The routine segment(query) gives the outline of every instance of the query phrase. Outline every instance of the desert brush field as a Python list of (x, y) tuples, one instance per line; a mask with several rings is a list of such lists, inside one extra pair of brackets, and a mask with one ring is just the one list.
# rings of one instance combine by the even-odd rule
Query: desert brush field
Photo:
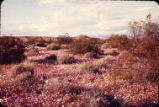
[[(158, 103), (158, 94), (159, 52), (158, 32), (154, 30), (150, 32), (147, 31), (147, 36), (140, 38), (130, 38), (126, 35), (112, 35), (108, 38), (92, 38), (85, 35), (80, 35), (73, 37), (68, 36), (50, 37), (43, 37), (7, 36), (0, 37), (0, 104), (4, 106), (15, 107), (157, 107)], [(151, 22), (149, 25), (156, 27), (158, 24)], [(145, 25), (149, 24), (141, 22)], [(132, 22), (132, 26), (136, 26)]]

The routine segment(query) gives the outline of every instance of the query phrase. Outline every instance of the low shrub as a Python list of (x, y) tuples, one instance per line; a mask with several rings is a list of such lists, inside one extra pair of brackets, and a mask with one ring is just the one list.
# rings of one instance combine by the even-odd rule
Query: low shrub
[(76, 60), (75, 59), (73, 56), (74, 55), (69, 54), (65, 54), (61, 56), (60, 56), (58, 60), (58, 63), (63, 64), (70, 64), (75, 63)]
[(98, 60), (93, 64), (99, 68), (104, 67), (106, 67), (106, 64), (109, 63), (113, 62), (115, 60), (113, 56), (108, 56), (106, 57)]
[(25, 49), (24, 48), (23, 43), (20, 39), (13, 37), (0, 37), (0, 64), (6, 64), (19, 63), (25, 59), (26, 57), (24, 54)]
[(39, 47), (46, 47), (47, 46), (46, 43), (37, 43), (36, 45)]
[(114, 68), (114, 72), (111, 73), (111, 74), (114, 80), (115, 79), (120, 80), (124, 80), (128, 81), (132, 83), (142, 83), (153, 82), (157, 82), (159, 80), (158, 75), (159, 77), (159, 73), (158, 72), (154, 72), (151, 68), (147, 62), (146, 66), (144, 63), (145, 63), (144, 61), (146, 60), (142, 60), (140, 59), (139, 61), (138, 57), (135, 56), (131, 53), (127, 51), (124, 51), (120, 56), (119, 54), (119, 59), (120, 59), (119, 63)]
[(88, 52), (83, 55), (87, 58), (97, 58), (97, 54), (96, 53)]
[(47, 62), (56, 62), (57, 60), (57, 56), (53, 54), (49, 56), (47, 56), (44, 60)]
[(54, 41), (50, 38), (49, 40), (47, 37), (27, 37), (27, 39), (26, 44), (29, 45), (35, 45), (41, 47), (46, 47), (47, 45), (48, 44)]
[(34, 76), (34, 72), (33, 67), (34, 64), (26, 61), (18, 65), (16, 65), (9, 71), (7, 75), (11, 78), (12, 78), (16, 81), (21, 81), (21, 82), (25, 80), (27, 80), (33, 77)]
[(71, 53), (76, 54), (84, 54), (88, 52), (92, 52), (97, 54), (100, 53), (99, 47), (96, 45), (94, 41), (90, 40), (74, 40), (70, 45), (69, 50)]
[(94, 64), (90, 63), (82, 63), (79, 67), (79, 71), (82, 73), (96, 73), (94, 74), (99, 73), (101, 72), (99, 70), (96, 65), (95, 67)]
[(46, 63), (57, 64), (57, 56), (55, 54), (51, 54), (53, 55), (48, 56), (43, 59), (33, 60), (34, 62), (39, 63)]
[(47, 47), (47, 50), (57, 50), (61, 48), (60, 45), (58, 45), (54, 43), (51, 43), (53, 44), (49, 44)]
[(120, 50), (127, 50), (131, 49), (133, 44), (131, 39), (130, 39), (125, 35), (112, 35), (112, 36), (107, 39), (109, 40), (107, 40), (109, 45), (114, 48), (118, 48)]
[(101, 46), (102, 49), (109, 48), (109, 43), (105, 42), (107, 43), (103, 43)]
[(59, 36), (61, 37), (57, 37), (57, 39), (56, 43), (60, 45), (63, 44), (70, 44), (73, 40), (74, 39), (68, 36)]
[(51, 78), (47, 80), (46, 80), (44, 85), (43, 88), (43, 92), (46, 92), (50, 94), (53, 93), (61, 92), (64, 93), (68, 93), (69, 91), (69, 83), (62, 81), (61, 81), (56, 78)]
[(94, 90), (89, 91), (85, 94), (84, 99), (84, 104), (83, 102), (82, 106), (87, 107), (121, 107), (121, 105), (119, 101), (120, 100), (115, 99), (114, 96), (110, 95), (103, 94), (105, 93), (99, 90), (96, 89)]

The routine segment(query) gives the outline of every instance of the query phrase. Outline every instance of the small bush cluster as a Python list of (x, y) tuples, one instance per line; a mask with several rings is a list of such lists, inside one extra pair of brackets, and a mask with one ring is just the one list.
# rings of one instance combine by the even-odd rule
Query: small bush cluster
[(50, 94), (59, 92), (59, 91), (63, 93), (68, 93), (70, 88), (69, 87), (69, 83), (67, 82), (63, 82), (59, 80), (56, 78), (51, 78), (47, 80), (46, 80), (44, 85), (43, 88), (43, 92), (46, 92)]
[(60, 56), (58, 60), (58, 63), (61, 64), (70, 64), (75, 63), (76, 60), (75, 59), (73, 56), (74, 55), (69, 54), (65, 54), (61, 56)]
[(70, 49), (69, 47), (70, 52), (72, 52), (74, 54), (84, 54), (88, 52), (92, 52), (98, 54), (100, 53), (100, 49), (99, 48), (94, 41), (90, 40), (74, 40), (70, 45)]
[(101, 74), (102, 72), (103, 67), (104, 69), (107, 68), (107, 63), (110, 63), (115, 60), (114, 59), (112, 56), (107, 56), (109, 57), (103, 58), (93, 63), (82, 63), (79, 67), (79, 71), (82, 73), (88, 73)]
[(35, 45), (41, 47), (46, 47), (48, 43), (51, 43), (53, 41), (51, 39), (47, 40), (45, 38), (39, 37), (27, 37), (27, 41), (26, 44), (29, 45)]
[(16, 81), (19, 82), (17, 81), (23, 82), (21, 81), (27, 80), (33, 77), (34, 76), (34, 72), (33, 67), (34, 64), (26, 61), (18, 65), (16, 65), (9, 71), (7, 75), (11, 78), (12, 78)]
[(13, 37), (0, 37), (0, 64), (8, 64), (15, 63), (19, 63), (25, 59), (26, 57), (24, 54), (25, 49), (24, 48), (23, 43), (20, 39)]
[[(137, 59), (139, 58), (133, 55), (133, 54), (128, 51), (125, 51), (119, 55), (119, 60), (120, 58), (119, 64), (114, 67), (114, 72), (112, 72), (112, 76), (116, 81), (116, 79), (119, 80), (126, 80), (133, 83), (135, 82), (136, 83), (140, 83), (153, 82), (157, 82), (159, 80), (158, 73), (153, 71), (149, 68), (142, 68), (142, 66), (146, 66), (145, 64), (141, 65), (142, 64), (141, 60)], [(140, 64), (139, 66), (138, 63), (140, 60)]]
[(79, 71), (82, 73), (95, 73), (95, 74), (99, 72), (99, 69), (95, 66), (93, 65), (95, 64), (89, 63), (82, 63), (79, 67)]
[(67, 36), (59, 36), (61, 37), (57, 37), (57, 39), (56, 43), (61, 45), (64, 44), (70, 44), (73, 40), (71, 37)]
[(108, 41), (107, 39), (109, 45), (114, 48), (118, 48), (120, 50), (127, 50), (131, 49), (132, 45), (132, 43), (131, 39), (130, 39), (125, 35), (112, 35), (109, 39), (108, 37)]
[(47, 50), (57, 50), (61, 48), (60, 45), (54, 44), (56, 43), (52, 43), (47, 46)]

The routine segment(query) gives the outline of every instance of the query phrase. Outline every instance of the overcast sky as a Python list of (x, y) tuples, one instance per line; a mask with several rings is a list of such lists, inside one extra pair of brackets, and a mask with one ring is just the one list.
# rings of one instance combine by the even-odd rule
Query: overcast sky
[(93, 37), (105, 37), (111, 34), (119, 34), (128, 33), (129, 29), (128, 28), (128, 23), (132, 20), (139, 20), (144, 19), (148, 13), (151, 13), (153, 21), (159, 21), (159, 6), (157, 3), (150, 1), (116, 1), (94, 0), (4, 0), (1, 11), (2, 11), (1, 19), (2, 21), (1, 31), (2, 31), (1, 35), (9, 35), (32, 36), (56, 36), (61, 35), (67, 33), (71, 36), (75, 36), (80, 34), (84, 34)]

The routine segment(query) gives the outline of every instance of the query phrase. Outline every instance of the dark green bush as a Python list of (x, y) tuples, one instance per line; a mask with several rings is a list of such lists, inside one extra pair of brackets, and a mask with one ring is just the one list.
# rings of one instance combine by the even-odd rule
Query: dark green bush
[(24, 55), (25, 48), (24, 50), (23, 42), (19, 39), (14, 37), (13, 37), (0, 37), (0, 64), (8, 64), (15, 63), (19, 63), (27, 57)]
[(94, 41), (88, 40), (74, 40), (70, 45), (69, 49), (71, 53), (72, 52), (74, 54), (84, 54), (88, 52), (92, 52), (97, 54), (101, 53), (99, 49), (99, 48)]

